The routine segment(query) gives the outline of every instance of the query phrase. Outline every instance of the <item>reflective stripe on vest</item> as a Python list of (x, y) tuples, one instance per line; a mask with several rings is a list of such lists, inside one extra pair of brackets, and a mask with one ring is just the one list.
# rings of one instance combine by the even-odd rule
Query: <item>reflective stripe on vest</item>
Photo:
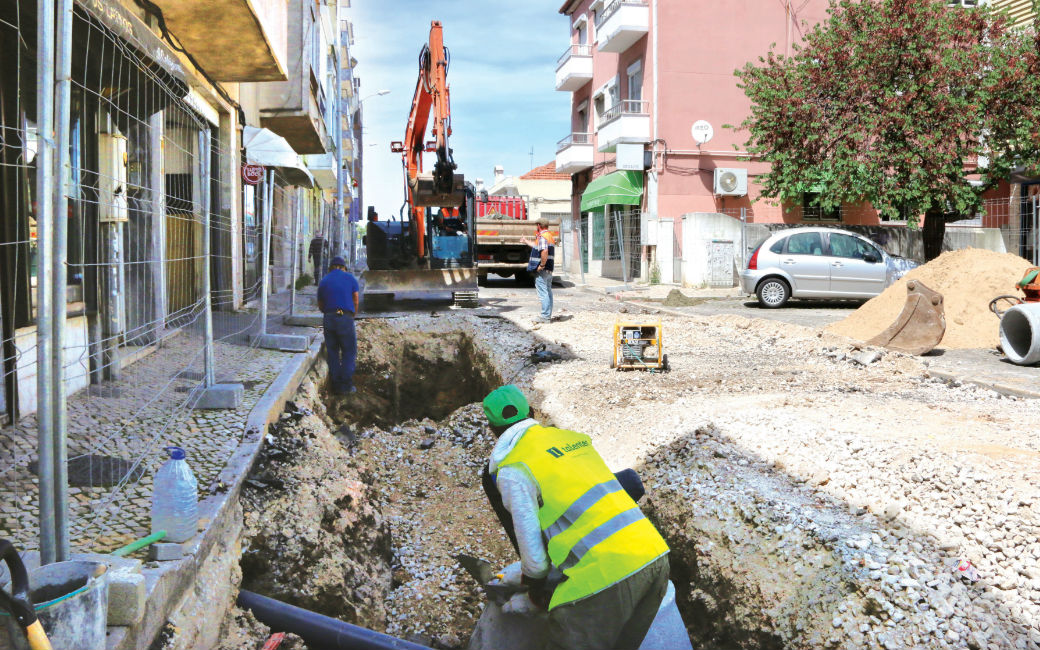
[(499, 465), (499, 469), (512, 465), (523, 466), (538, 485), (541, 501), (538, 515), (549, 558), (566, 575), (566, 580), (556, 587), (549, 608), (592, 595), (631, 575), (668, 551), (667, 545), (653, 526), (643, 515), (592, 447), (588, 436), (570, 431), (534, 425), (526, 431)]

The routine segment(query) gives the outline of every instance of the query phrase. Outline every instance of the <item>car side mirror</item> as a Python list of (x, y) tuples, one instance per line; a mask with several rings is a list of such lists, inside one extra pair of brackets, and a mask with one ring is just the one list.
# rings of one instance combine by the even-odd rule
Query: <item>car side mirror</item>
[(866, 253), (865, 253), (863, 258), (866, 262), (873, 263), (878, 263), (882, 261), (880, 255), (875, 251), (871, 251)]

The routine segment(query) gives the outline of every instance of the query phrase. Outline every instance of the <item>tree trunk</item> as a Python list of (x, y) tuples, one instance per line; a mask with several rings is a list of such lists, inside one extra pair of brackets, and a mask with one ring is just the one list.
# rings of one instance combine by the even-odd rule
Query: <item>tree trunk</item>
[(924, 255), (926, 263), (936, 258), (941, 254), (945, 231), (946, 221), (942, 210), (933, 206), (926, 212), (922, 232), (922, 239)]

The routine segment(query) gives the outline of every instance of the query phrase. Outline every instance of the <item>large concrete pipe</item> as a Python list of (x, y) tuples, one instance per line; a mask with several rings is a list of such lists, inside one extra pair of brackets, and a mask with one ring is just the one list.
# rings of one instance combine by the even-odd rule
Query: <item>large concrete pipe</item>
[(1040, 362), (1040, 303), (1023, 303), (1007, 310), (1001, 319), (999, 331), (1002, 349), (1012, 363), (1019, 365), (1033, 365)]

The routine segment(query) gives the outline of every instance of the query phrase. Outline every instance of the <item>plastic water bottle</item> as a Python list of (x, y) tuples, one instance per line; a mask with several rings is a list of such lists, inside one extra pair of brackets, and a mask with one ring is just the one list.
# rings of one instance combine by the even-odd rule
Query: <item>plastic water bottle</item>
[(154, 479), (151, 520), (151, 528), (153, 533), (164, 529), (167, 533), (164, 542), (183, 543), (196, 535), (198, 522), (198, 491), (196, 478), (185, 460), (186, 454), (181, 447), (167, 447), (170, 457), (157, 471)]

